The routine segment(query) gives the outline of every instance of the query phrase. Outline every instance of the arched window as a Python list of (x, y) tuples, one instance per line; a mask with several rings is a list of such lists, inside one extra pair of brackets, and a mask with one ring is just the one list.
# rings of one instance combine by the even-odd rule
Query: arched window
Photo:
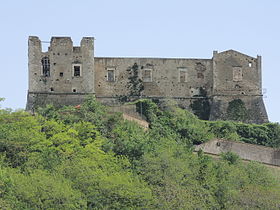
[(48, 77), (50, 76), (50, 61), (48, 57), (43, 57), (41, 61), (42, 63), (42, 72), (43, 76)]

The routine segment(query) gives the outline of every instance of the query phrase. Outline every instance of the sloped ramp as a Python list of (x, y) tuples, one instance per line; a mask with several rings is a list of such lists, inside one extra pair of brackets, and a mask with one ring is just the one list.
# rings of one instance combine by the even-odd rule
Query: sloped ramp
[(134, 122), (136, 123), (142, 127), (146, 130), (149, 128), (149, 123), (147, 121), (138, 119), (139, 118), (136, 118), (127, 114), (123, 113), (123, 119)]

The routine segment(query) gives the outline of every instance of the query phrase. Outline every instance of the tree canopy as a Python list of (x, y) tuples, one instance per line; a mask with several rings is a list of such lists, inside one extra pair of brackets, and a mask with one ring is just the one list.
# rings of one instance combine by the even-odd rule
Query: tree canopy
[(0, 209), (244, 209), (278, 209), (280, 204), (280, 181), (272, 171), (257, 163), (243, 163), (235, 153), (225, 153), (220, 160), (213, 159), (200, 152), (194, 155), (193, 150), (195, 144), (199, 144), (216, 137), (276, 147), (280, 147), (280, 128), (278, 124), (272, 123), (259, 125), (222, 121), (215, 122), (203, 121), (187, 111), (173, 105), (161, 109), (154, 102), (147, 100), (141, 100), (143, 112), (150, 124), (150, 128), (146, 131), (133, 122), (124, 121), (120, 114), (107, 112), (107, 108), (96, 101), (94, 97), (90, 97), (78, 108), (69, 106), (58, 108), (51, 105), (38, 109), (34, 116), (24, 111), (0, 111)]

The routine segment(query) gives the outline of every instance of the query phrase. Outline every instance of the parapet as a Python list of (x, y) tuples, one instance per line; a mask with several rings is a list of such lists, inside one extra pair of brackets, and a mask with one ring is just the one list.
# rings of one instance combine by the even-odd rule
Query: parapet
[(28, 43), (29, 47), (34, 46), (39, 47), (41, 50), (41, 40), (36, 36), (29, 36)]
[(89, 48), (93, 49), (94, 45), (94, 37), (83, 37), (80, 43), (80, 46), (83, 48)]
[(62, 48), (70, 50), (74, 49), (73, 48), (73, 43), (71, 38), (69, 37), (52, 37), (51, 39), (50, 46), (50, 50), (56, 49), (57, 48), (61, 49)]
[[(51, 50), (59, 48), (67, 48), (68, 50), (70, 49), (75, 52), (79, 52), (80, 50), (80, 48), (87, 48), (89, 49), (94, 47), (94, 37), (83, 37), (80, 43), (80, 46), (73, 46), (73, 42), (71, 38), (72, 37), (52, 37), (50, 43), (49, 50)], [(41, 44), (41, 40), (36, 36), (29, 36), (29, 42), (28, 42), (30, 47), (33, 46), (39, 47), (40, 49), (42, 48)]]

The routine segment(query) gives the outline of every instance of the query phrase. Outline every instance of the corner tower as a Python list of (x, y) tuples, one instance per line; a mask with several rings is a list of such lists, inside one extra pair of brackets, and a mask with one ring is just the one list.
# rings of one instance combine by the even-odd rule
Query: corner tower
[(42, 52), (42, 48), (40, 39), (34, 36), (30, 36), (28, 42), (28, 57), (29, 79), (29, 84), (26, 110), (32, 110), (38, 106), (43, 106), (47, 104), (64, 105), (73, 105), (80, 104), (88, 94), (94, 94), (94, 37), (83, 37), (79, 47), (73, 46), (73, 43), (70, 37), (52, 37), (51, 40), (50, 45), (47, 52)]
[(242, 121), (250, 123), (261, 123), (268, 122), (268, 119), (262, 96), (261, 59), (260, 55), (255, 58), (233, 50), (230, 50), (218, 53), (214, 50), (213, 59), (213, 80), (212, 103), (210, 116), (210, 120), (233, 120)]

